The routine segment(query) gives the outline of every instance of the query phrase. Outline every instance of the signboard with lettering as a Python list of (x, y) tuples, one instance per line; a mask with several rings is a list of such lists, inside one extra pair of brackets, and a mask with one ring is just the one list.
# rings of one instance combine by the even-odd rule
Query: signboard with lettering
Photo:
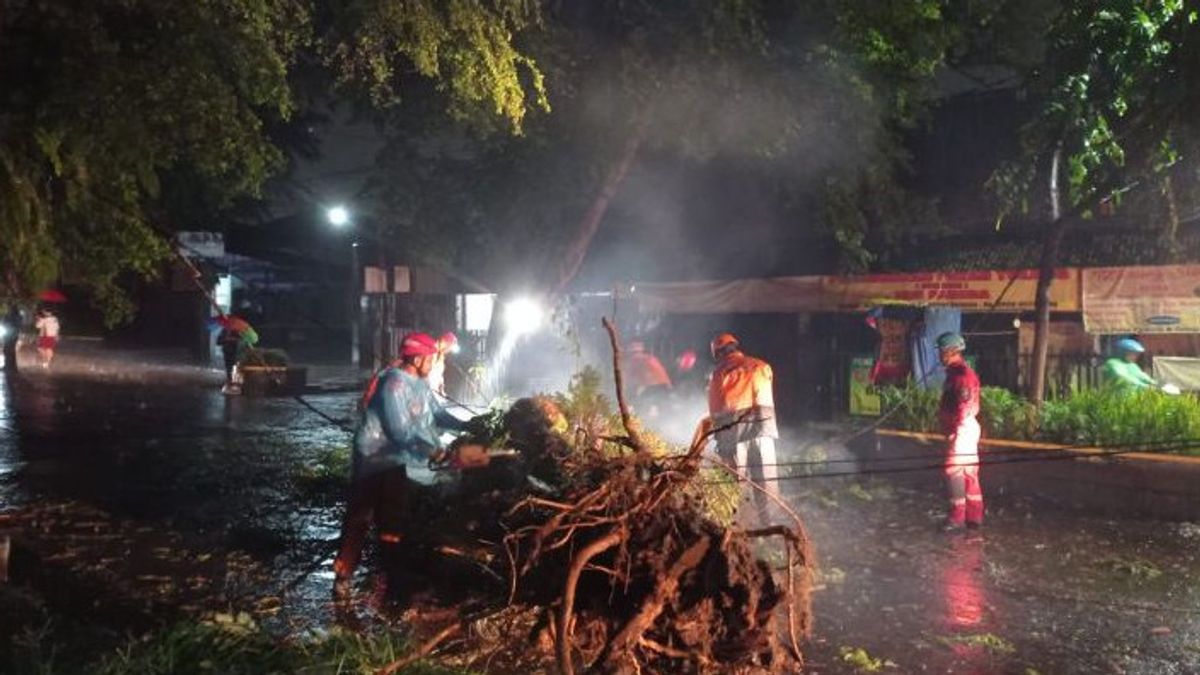
[(881, 397), (878, 389), (871, 383), (871, 374), (874, 368), (874, 359), (869, 356), (853, 357), (850, 363), (849, 382), (849, 414), (860, 416), (877, 416), (881, 414)]
[[(823, 277), (823, 297), (832, 310), (850, 311), (863, 310), (876, 306), (896, 304), (956, 306), (965, 311), (984, 312), (988, 311), (1007, 312), (1033, 310), (1035, 305), (1035, 294), (1038, 274), (1037, 270), (985, 270), (964, 272), (932, 272)], [(1079, 311), (1080, 276), (1078, 268), (1061, 268), (1056, 271), (1055, 279), (1050, 288), (1051, 310), (1063, 312)]]
[(225, 246), (223, 233), (213, 232), (186, 231), (176, 233), (176, 238), (180, 251), (184, 256), (192, 258), (219, 258), (225, 256)]
[(1163, 266), (1093, 268), (1084, 270), (1082, 295), (1084, 324), (1087, 331), (1094, 334), (1155, 333), (1200, 333), (1200, 265), (1169, 265)]

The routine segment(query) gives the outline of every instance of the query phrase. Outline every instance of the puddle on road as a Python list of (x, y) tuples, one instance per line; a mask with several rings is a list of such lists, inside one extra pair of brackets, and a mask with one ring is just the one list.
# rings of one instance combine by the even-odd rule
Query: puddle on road
[(846, 488), (819, 488), (843, 495), (801, 495), (801, 508), (815, 540), (822, 565), (838, 572), (814, 597), (817, 620), (811, 659), (820, 672), (862, 672), (862, 664), (843, 655), (859, 648), (881, 663), (894, 662), (893, 672), (1011, 673), (1198, 672), (1200, 663), (1195, 647), (1200, 643), (1200, 568), (1196, 544), (1185, 537), (1188, 527), (1152, 521), (1097, 519), (1050, 511), (1039, 513), (1027, 505), (993, 498), (987, 526), (976, 533), (944, 533), (937, 528), (941, 496), (888, 486), (886, 497), (868, 502), (843, 497)]
[[(0, 527), (44, 567), (43, 587), (61, 613), (70, 614), (74, 603), (89, 603), (88, 612), (133, 627), (209, 611), (248, 610), (274, 630), (323, 630), (336, 620), (331, 607), (329, 566), (342, 512), (336, 479), (304, 485), (298, 479), (336, 448), (348, 445), (347, 435), (291, 399), (230, 399), (206, 387), (158, 387), (42, 378), (0, 393)], [(807, 650), (815, 673), (856, 673), (877, 664), (882, 672), (1027, 673), (1200, 673), (1200, 562), (1200, 528), (1149, 521), (1080, 517), (989, 494), (989, 524), (977, 535), (948, 535), (937, 530), (942, 498), (877, 481), (851, 482), (807, 483), (795, 499), (815, 540), (822, 568), (814, 638)], [(309, 402), (337, 419), (351, 415), (353, 394), (315, 396)], [(57, 583), (71, 591), (59, 599), (49, 592)]]

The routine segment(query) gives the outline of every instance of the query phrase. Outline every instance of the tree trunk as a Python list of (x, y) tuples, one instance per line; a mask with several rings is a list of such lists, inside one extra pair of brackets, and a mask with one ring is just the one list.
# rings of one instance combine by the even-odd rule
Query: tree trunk
[(1162, 192), (1167, 208), (1167, 218), (1166, 237), (1173, 255), (1178, 247), (1178, 232), (1181, 220), (1171, 174), (1169, 167), (1163, 175), (1162, 184)]
[(618, 161), (607, 175), (591, 205), (581, 221), (577, 232), (566, 251), (555, 283), (550, 287), (555, 294), (560, 293), (579, 273), (591, 243), (609, 206), (625, 179), (640, 150), (646, 135), (650, 115), (648, 111), (641, 114), (631, 135), (627, 140)]
[(1058, 178), (1062, 150), (1060, 145), (1053, 154), (1050, 178), (1050, 194), (1052, 217), (1044, 239), (1035, 298), (1035, 310), (1036, 314), (1034, 346), (1030, 365), (1029, 396), (1034, 405), (1040, 407), (1044, 402), (1050, 316), (1050, 288), (1053, 281), (1060, 247), (1066, 228), (1066, 221), (1061, 210), (1061, 197)]

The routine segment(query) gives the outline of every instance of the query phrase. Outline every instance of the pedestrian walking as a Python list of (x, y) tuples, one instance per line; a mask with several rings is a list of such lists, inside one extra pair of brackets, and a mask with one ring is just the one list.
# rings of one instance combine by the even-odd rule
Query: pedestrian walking
[(982, 430), (977, 419), (980, 409), (980, 383), (977, 375), (964, 358), (966, 340), (958, 333), (944, 333), (936, 340), (941, 362), (945, 368), (946, 375), (938, 412), (941, 430), (947, 437), (947, 457), (945, 466), (950, 500), (950, 512), (945, 525), (948, 530), (960, 529), (966, 526), (977, 527), (983, 524), (984, 504), (979, 476), (979, 459), (978, 448)]
[(22, 316), (19, 306), (14, 302), (9, 304), (7, 311), (3, 320), (0, 324), (0, 336), (3, 342), (3, 370), (15, 373), (18, 369), (17, 356), (22, 324)]
[(49, 368), (53, 360), (59, 339), (60, 329), (60, 323), (57, 317), (47, 308), (43, 307), (38, 312), (35, 327), (38, 333), (37, 348), (40, 363), (43, 368)]
[(424, 467), (440, 448), (439, 438), (444, 431), (461, 431), (465, 424), (442, 407), (427, 381), (438, 356), (438, 342), (424, 332), (406, 335), (401, 344), (399, 360), (381, 371), (373, 378), (363, 399), (363, 407), (354, 439), (350, 494), (342, 530), (340, 549), (335, 561), (334, 597), (346, 601), (350, 595), (352, 576), (359, 562), (367, 533), (373, 521), (385, 559), (395, 557), (405, 537), (412, 483), (407, 467)]
[[(765, 361), (748, 356), (741, 351), (738, 339), (730, 333), (721, 333), (711, 341), (710, 350), (716, 364), (709, 383), (708, 396), (709, 420), (715, 432), (718, 453), (722, 460), (744, 476), (748, 470), (750, 480), (771, 493), (778, 495), (776, 449), (775, 444), (778, 434), (773, 397), (773, 370)], [(755, 490), (753, 497), (759, 520), (765, 523), (769, 514), (769, 500), (762, 490)]]
[(218, 334), (217, 341), (222, 353), (225, 375), (225, 384), (222, 392), (231, 393), (235, 390), (234, 371), (238, 362), (242, 340), (241, 333), (228, 326), (223, 326)]

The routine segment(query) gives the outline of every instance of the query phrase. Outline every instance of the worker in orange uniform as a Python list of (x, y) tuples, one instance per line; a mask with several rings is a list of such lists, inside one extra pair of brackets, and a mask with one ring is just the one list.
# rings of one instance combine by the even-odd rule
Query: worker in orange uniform
[(631, 392), (635, 410), (640, 414), (651, 418), (657, 415), (659, 407), (664, 403), (672, 385), (668, 372), (659, 359), (653, 354), (647, 351), (643, 342), (637, 340), (630, 342), (624, 365), (625, 376)]
[(945, 470), (947, 476), (951, 507), (945, 528), (952, 530), (983, 525), (984, 504), (979, 478), (979, 462), (978, 447), (981, 436), (981, 428), (977, 419), (980, 409), (980, 383), (977, 375), (962, 356), (966, 346), (964, 338), (956, 333), (945, 333), (937, 338), (937, 346), (946, 375), (938, 412), (941, 431), (947, 436), (948, 446)]
[[(710, 380), (708, 391), (709, 421), (715, 433), (718, 454), (727, 465), (735, 467), (740, 475), (745, 476), (748, 470), (750, 480), (773, 493), (777, 492), (777, 473), (775, 440), (778, 436), (773, 397), (773, 373), (770, 365), (763, 361), (746, 355), (740, 350), (738, 338), (729, 333), (721, 333), (713, 339), (710, 346), (716, 364)], [(761, 490), (754, 490), (754, 499), (760, 520), (765, 521), (768, 515), (768, 498)]]
[(458, 353), (460, 349), (457, 337), (454, 332), (446, 332), (437, 339), (437, 355), (428, 379), (429, 384), (434, 393), (443, 398), (446, 398), (445, 381), (445, 375), (447, 360), (450, 354)]

